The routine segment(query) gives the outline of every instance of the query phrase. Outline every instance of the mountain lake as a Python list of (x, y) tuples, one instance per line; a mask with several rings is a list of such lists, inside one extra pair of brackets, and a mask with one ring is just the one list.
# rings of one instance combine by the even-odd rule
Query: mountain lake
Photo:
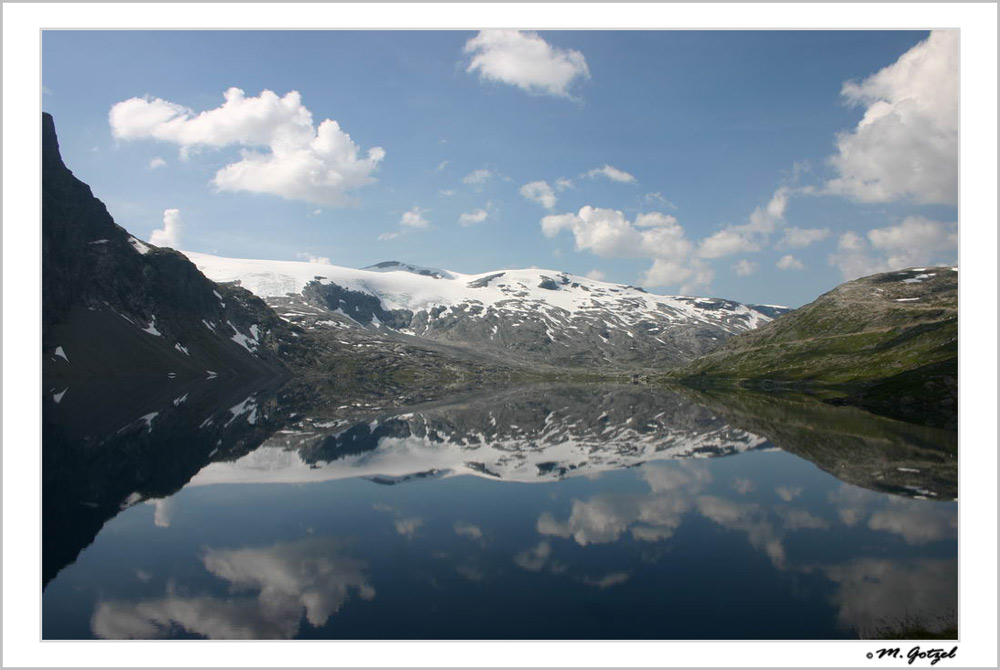
[(413, 407), (390, 409), (386, 398), (324, 394), (303, 381), (285, 386), (218, 379), (191, 384), (83, 384), (52, 389), (43, 399), (43, 637), (47, 639), (198, 638), (221, 639), (566, 639), (737, 640), (836, 639), (885, 634), (905, 625), (951, 630), (957, 626), (957, 438), (954, 432), (907, 424), (799, 395), (699, 391), (641, 385), (536, 385), (466, 392)]

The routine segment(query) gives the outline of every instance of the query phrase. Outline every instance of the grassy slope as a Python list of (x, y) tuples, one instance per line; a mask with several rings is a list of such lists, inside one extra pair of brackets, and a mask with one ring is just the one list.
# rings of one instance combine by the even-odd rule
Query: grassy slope
[(880, 274), (845, 283), (810, 304), (781, 317), (755, 331), (729, 339), (721, 348), (672, 372), (667, 376), (694, 384), (737, 384), (745, 386), (785, 385), (823, 389), (843, 403), (859, 405), (876, 412), (942, 426), (953, 426), (957, 413), (957, 272), (945, 266)]

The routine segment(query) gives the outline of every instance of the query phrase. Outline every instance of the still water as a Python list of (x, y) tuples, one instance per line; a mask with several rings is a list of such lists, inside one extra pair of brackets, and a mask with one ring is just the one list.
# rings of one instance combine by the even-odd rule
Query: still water
[(639, 386), (533, 386), (477, 392), (404, 409), (382, 409), (384, 399), (331, 397), (300, 384), (280, 389), (214, 381), (165, 389), (59, 388), (45, 398), (43, 444), (43, 636), (47, 639), (119, 638), (572, 639), (829, 639), (857, 637), (908, 621), (953, 626), (957, 601), (957, 495), (954, 433), (913, 426), (803, 398), (656, 389)]

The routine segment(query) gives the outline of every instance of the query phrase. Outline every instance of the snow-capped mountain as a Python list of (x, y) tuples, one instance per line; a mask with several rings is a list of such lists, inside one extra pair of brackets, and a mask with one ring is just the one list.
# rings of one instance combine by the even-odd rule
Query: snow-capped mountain
[(542, 363), (564, 367), (621, 370), (682, 363), (714, 349), (730, 336), (761, 326), (788, 309), (783, 307), (746, 305), (722, 299), (655, 295), (637, 287), (598, 281), (557, 271), (538, 269), (502, 270), (472, 275), (390, 261), (359, 269), (312, 263), (224, 258), (195, 252), (183, 252), (207, 276), (217, 282), (236, 282), (269, 303), (285, 319), (313, 329), (353, 327), (410, 336), (469, 348), (516, 363)]
[(483, 394), (431, 406), (374, 415), (358, 421), (311, 415), (299, 418), (267, 439), (258, 449), (235, 461), (210, 463), (189, 482), (192, 486), (223, 483), (303, 483), (364, 476), (379, 484), (394, 484), (416, 479), (468, 475), (518, 482), (542, 482), (632, 467), (651, 460), (724, 456), (771, 446), (765, 438), (733, 427), (712, 411), (669, 391), (631, 386), (552, 386), (544, 385)]

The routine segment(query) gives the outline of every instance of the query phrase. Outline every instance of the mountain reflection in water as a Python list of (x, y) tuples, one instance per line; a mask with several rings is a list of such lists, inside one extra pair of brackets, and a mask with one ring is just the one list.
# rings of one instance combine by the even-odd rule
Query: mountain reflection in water
[(46, 398), (43, 439), (43, 632), (46, 639), (74, 638), (623, 639), (825, 639), (849, 637), (908, 616), (933, 621), (955, 610), (957, 599), (956, 436), (806, 399), (744, 393), (710, 393), (629, 385), (537, 385), (476, 392), (404, 409), (383, 409), (387, 398), (337, 396), (300, 382), (283, 388), (213, 381), (164, 391), (73, 388)]

